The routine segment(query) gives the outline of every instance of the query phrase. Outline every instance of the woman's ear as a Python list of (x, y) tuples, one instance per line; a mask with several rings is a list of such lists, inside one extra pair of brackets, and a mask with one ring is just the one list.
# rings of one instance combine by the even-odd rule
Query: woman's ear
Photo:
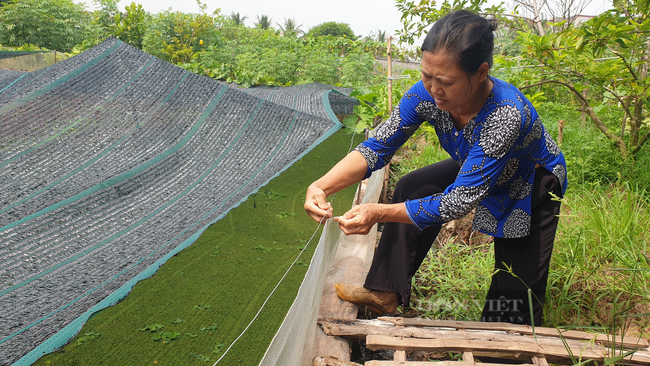
[(477, 73), (478, 81), (479, 83), (483, 83), (486, 79), (488, 75), (489, 71), (489, 65), (486, 61), (480, 65)]

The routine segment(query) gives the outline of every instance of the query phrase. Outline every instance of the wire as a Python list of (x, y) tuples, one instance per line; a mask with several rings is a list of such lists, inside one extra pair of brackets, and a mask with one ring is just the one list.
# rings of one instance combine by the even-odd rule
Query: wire
[[(226, 355), (230, 350), (237, 342), (246, 332), (257, 318), (266, 305), (267, 303), (293, 267), (304, 252), (306, 250), (318, 231), (323, 224), (325, 217), (323, 217), (319, 223), (316, 229), (309, 240), (295, 259), (282, 277), (268, 296), (256, 314), (242, 332), (231, 344), (224, 352), (220, 358), (215, 362), (213, 366), (216, 366)], [(349, 154), (352, 149), (354, 143), (354, 139), (357, 131), (353, 129), (354, 133), (353, 131), (350, 146), (347, 153)], [(336, 193), (331, 198), (330, 202), (334, 201)]]

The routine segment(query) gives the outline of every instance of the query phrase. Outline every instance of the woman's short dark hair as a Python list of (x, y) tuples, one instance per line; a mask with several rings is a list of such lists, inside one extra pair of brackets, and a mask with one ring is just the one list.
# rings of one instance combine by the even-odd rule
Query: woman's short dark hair
[(421, 50), (436, 53), (441, 50), (457, 61), (458, 66), (469, 74), (475, 74), (482, 63), (487, 62), (491, 69), (493, 62), (494, 37), (492, 32), (496, 30), (497, 24), (496, 20), (489, 20), (477, 14), (464, 10), (460, 10), (448, 14), (434, 23), (423, 42)]

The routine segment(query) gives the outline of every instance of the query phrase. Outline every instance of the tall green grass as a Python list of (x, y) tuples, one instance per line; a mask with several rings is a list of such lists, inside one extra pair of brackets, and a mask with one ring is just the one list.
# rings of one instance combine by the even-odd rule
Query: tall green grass
[(650, 257), (648, 252), (650, 212), (650, 205), (645, 190), (635, 185), (627, 183), (605, 186), (599, 183), (574, 188), (564, 200), (549, 280), (547, 315), (549, 325), (577, 325), (600, 328), (605, 331), (614, 332), (629, 328), (639, 334), (648, 333), (650, 306)]
[(419, 316), (439, 319), (458, 320), (479, 320), (489, 285), (494, 264), (493, 257), (493, 244), (470, 245), (451, 241), (438, 248), (434, 248), (424, 261), (413, 280), (411, 305)]

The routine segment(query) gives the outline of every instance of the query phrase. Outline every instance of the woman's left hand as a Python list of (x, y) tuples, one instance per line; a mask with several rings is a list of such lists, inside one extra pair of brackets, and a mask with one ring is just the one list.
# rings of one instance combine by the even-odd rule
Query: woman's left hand
[(377, 222), (396, 222), (412, 224), (407, 214), (403, 203), (397, 203), (395, 204), (362, 204), (354, 207), (343, 215), (339, 217), (334, 217), (334, 220), (338, 222), (341, 229), (346, 235), (357, 234), (366, 235)]
[(380, 209), (378, 204), (361, 204), (354, 207), (343, 215), (339, 217), (334, 217), (334, 220), (338, 222), (340, 228), (346, 235), (357, 234), (363, 235), (368, 234), (374, 224), (375, 225), (379, 220), (380, 216)]

